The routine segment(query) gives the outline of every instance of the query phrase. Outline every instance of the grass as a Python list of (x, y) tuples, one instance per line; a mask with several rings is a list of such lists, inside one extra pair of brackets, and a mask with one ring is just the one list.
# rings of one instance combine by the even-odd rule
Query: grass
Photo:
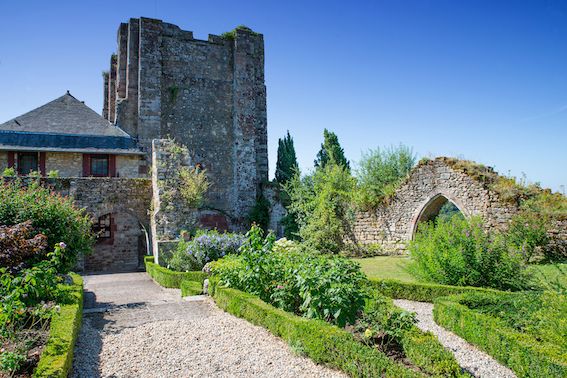
[(394, 279), (406, 282), (417, 282), (417, 279), (412, 276), (406, 269), (406, 268), (410, 261), (409, 257), (401, 256), (375, 256), (377, 257), (365, 258), (354, 258), (353, 260), (359, 263), (363, 271), (369, 278), (384, 279)]
[[(410, 274), (406, 269), (410, 262), (410, 258), (405, 256), (378, 256), (369, 258), (353, 258), (353, 260), (359, 263), (364, 273), (371, 279), (393, 279), (405, 282), (421, 282)], [(550, 264), (532, 265), (528, 267), (528, 271), (533, 275), (532, 281), (534, 285), (547, 290), (562, 292), (567, 293), (567, 263), (561, 264)]]

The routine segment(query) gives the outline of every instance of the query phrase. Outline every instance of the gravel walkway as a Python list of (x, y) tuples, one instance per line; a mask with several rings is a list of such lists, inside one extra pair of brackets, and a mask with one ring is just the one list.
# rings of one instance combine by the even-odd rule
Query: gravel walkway
[(395, 305), (409, 311), (416, 312), (418, 321), (418, 327), (423, 330), (432, 332), (446, 348), (452, 352), (460, 366), (471, 374), (476, 377), (499, 378), (517, 377), (509, 368), (502, 365), (490, 356), (477, 348), (458, 336), (436, 324), (433, 318), (433, 304), (399, 299), (401, 300), (394, 300)]
[[(179, 290), (173, 297), (171, 289), (162, 291), (167, 300), (157, 301), (162, 289), (152, 283), (151, 294), (146, 298), (135, 288), (141, 285), (151, 289), (143, 272), (143, 276), (125, 279), (122, 284), (129, 286), (135, 301), (129, 304), (127, 291), (118, 287), (114, 291), (104, 278), (86, 279), (86, 288), (91, 298), (86, 300), (86, 308), (81, 331), (77, 342), (72, 377), (280, 377), (346, 377), (341, 373), (318, 365), (309, 359), (294, 354), (287, 344), (264, 329), (222, 311), (207, 297), (193, 297), (191, 301), (180, 300)], [(121, 293), (113, 298), (113, 292)], [(144, 282), (136, 282), (138, 278)]]

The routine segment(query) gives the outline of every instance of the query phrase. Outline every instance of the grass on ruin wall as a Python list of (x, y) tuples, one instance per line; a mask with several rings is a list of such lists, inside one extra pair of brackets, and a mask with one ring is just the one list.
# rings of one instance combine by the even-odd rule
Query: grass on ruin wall
[(518, 377), (567, 377), (567, 365), (566, 356), (555, 355), (550, 352), (555, 348), (546, 348), (545, 343), (539, 341), (527, 334), (516, 331), (500, 320), (488, 315), (477, 312), (459, 303), (461, 296), (436, 298), (434, 308), (434, 318), (436, 323), (460, 336), (467, 341), (477, 346), (514, 371)]
[(78, 274), (70, 273), (73, 282), (70, 287), (65, 287), (65, 290), (69, 290), (71, 298), (71, 303), (61, 305), (59, 312), (53, 315), (50, 324), (49, 338), (39, 360), (38, 365), (32, 377), (56, 377), (65, 378), (69, 375), (72, 364), (75, 343), (81, 326), (83, 305), (83, 280)]

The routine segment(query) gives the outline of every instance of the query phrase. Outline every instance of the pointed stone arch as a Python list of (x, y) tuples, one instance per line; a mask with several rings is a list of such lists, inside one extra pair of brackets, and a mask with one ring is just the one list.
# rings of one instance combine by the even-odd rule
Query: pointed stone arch
[[(444, 198), (452, 202), (461, 212), (465, 217), (478, 216), (482, 218), (487, 228), (505, 229), (511, 218), (518, 210), (517, 206), (501, 201), (497, 193), (493, 192), (483, 180), (483, 175), (477, 177), (465, 168), (476, 163), (463, 162), (456, 159), (440, 157), (435, 159), (422, 161), (414, 168), (406, 180), (397, 190), (394, 195), (373, 211), (357, 213), (354, 229), (355, 239), (361, 244), (379, 244), (385, 254), (401, 254), (405, 252), (407, 242), (412, 240), (420, 220), (428, 216), (427, 212), (435, 212)], [(475, 166), (483, 173), (493, 177), (498, 175), (490, 168), (476, 164)]]
[(464, 205), (460, 204), (460, 201), (448, 194), (439, 192), (426, 199), (422, 205), (417, 207), (414, 215), (412, 218), (412, 228), (410, 240), (413, 240), (418, 229), (420, 223), (434, 220), (439, 213), (440, 209), (448, 202), (452, 203), (465, 217), (469, 218), (470, 213)]

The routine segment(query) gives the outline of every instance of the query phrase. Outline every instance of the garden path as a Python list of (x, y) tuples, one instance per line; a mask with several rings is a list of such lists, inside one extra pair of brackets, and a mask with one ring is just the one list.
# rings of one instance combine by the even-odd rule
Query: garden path
[(458, 336), (436, 324), (433, 318), (433, 304), (429, 303), (398, 299), (393, 301), (395, 305), (409, 311), (416, 312), (418, 321), (417, 326), (424, 331), (429, 331), (436, 335), (441, 344), (453, 353), (460, 366), (475, 377), (500, 378), (517, 377), (509, 368), (502, 365), (490, 356), (477, 348)]
[(218, 308), (209, 297), (199, 296), (182, 299), (178, 289), (165, 289), (157, 285), (144, 273), (121, 273), (117, 274), (85, 276), (85, 305), (83, 323), (76, 346), (72, 377), (293, 377), (345, 377), (342, 373), (317, 365), (309, 359), (295, 355), (285, 343), (265, 330), (224, 312)]

